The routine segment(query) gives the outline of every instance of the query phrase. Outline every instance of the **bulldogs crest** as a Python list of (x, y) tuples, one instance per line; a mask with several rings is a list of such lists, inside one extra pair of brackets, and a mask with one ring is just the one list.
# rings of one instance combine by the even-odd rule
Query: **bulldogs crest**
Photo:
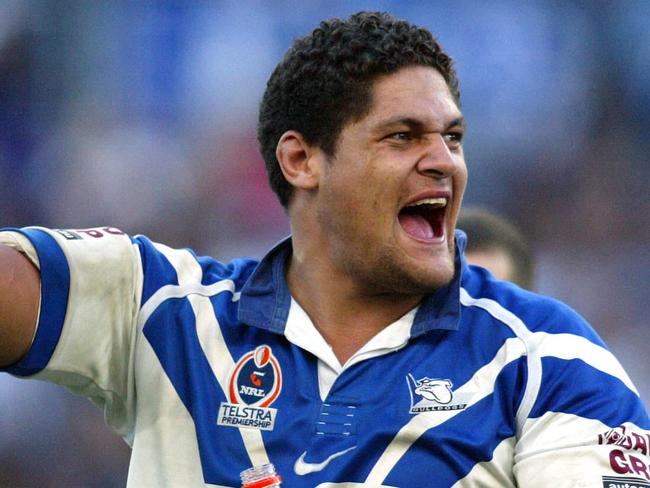
[(411, 398), (410, 413), (414, 414), (431, 411), (450, 410), (460, 410), (466, 407), (467, 403), (454, 402), (453, 384), (451, 380), (425, 377), (417, 380), (409, 373), (406, 378)]

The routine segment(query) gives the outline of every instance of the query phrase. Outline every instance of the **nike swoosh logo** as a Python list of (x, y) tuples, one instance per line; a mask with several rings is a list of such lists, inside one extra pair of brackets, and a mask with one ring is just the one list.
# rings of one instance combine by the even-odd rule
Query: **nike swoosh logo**
[(343, 455), (356, 448), (356, 445), (349, 448), (335, 453), (331, 455), (321, 463), (308, 463), (304, 461), (304, 459), (307, 453), (305, 450), (301, 455), (296, 461), (294, 465), (294, 472), (298, 475), (302, 476), (310, 473), (317, 472), (322, 470), (334, 459)]

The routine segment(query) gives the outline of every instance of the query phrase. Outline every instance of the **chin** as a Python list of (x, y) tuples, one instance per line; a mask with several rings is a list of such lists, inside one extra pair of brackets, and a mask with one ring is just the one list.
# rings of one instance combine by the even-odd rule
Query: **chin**
[(445, 262), (439, 262), (434, 265), (428, 266), (422, 266), (422, 262), (415, 266), (406, 266), (393, 274), (392, 284), (393, 291), (403, 294), (429, 294), (440, 288), (447, 286), (453, 280), (455, 273), (453, 258)]
[(406, 250), (404, 245), (376, 246), (366, 246), (358, 252), (347, 252), (341, 256), (341, 267), (351, 279), (366, 289), (380, 294), (421, 295), (427, 294), (445, 286), (453, 279), (455, 272), (454, 262), (455, 250), (447, 250), (447, 245), (441, 246), (433, 252), (429, 249), (423, 252), (423, 248)]
[(452, 240), (451, 248), (446, 246), (431, 254), (425, 252), (425, 255), (418, 258), (411, 256), (405, 264), (405, 271), (413, 276), (414, 280), (421, 283), (426, 284), (428, 288), (439, 288), (446, 285), (453, 279), (455, 272), (455, 248)]
[(453, 265), (436, 269), (434, 273), (428, 270), (422, 280), (420, 280), (424, 288), (428, 290), (429, 292), (446, 286), (453, 280), (455, 272)]

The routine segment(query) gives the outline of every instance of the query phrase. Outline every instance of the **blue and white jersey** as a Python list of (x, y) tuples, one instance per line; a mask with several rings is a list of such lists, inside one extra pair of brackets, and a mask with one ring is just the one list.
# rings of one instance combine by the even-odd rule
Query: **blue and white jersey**
[(144, 237), (130, 237), (113, 228), (60, 231), (30, 228), (0, 233), (0, 241), (20, 249), (38, 265), (43, 281), (38, 327), (30, 352), (7, 372), (52, 381), (87, 396), (104, 409), (107, 423), (133, 446), (129, 487), (238, 487), (241, 470), (272, 461), (287, 487), (587, 487), (650, 486), (650, 419), (631, 380), (591, 327), (567, 306), (494, 279), (482, 268), (467, 266), (462, 257), (465, 236), (457, 233), (457, 271), (454, 280), (373, 338), (344, 364), (340, 363), (301, 307), (291, 297), (285, 279), (285, 266), (291, 252), (291, 240), (282, 242), (260, 261), (238, 259), (228, 264), (154, 243)]

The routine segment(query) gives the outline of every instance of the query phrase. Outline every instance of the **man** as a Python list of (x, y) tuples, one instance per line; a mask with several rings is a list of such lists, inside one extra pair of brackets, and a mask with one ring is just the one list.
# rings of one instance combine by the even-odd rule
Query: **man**
[(529, 243), (519, 229), (505, 218), (493, 212), (477, 207), (471, 207), (462, 209), (456, 226), (465, 232), (468, 238), (465, 250), (465, 255), (469, 264), (477, 265), (487, 269), (498, 279), (513, 282), (526, 289), (533, 289), (534, 273), (533, 254)]
[(464, 128), (456, 76), (450, 59), (427, 31), (385, 14), (360, 13), (346, 20), (329, 20), (295, 43), (271, 76), (261, 105), (258, 135), (272, 186), (288, 212), (293, 235), (270, 251), (260, 262), (238, 259), (226, 265), (110, 228), (52, 231), (32, 228), (2, 233), (2, 241), (17, 250), (3, 250), (3, 282), (0, 286), (2, 362), (11, 373), (48, 379), (88, 396), (104, 407), (108, 423), (133, 446), (129, 486), (239, 486), (238, 473), (272, 461), (287, 487), (554, 486), (602, 486), (607, 477), (648, 478), (649, 418), (629, 378), (589, 326), (566, 306), (487, 278), (467, 265), (463, 256), (464, 239), (454, 231), (467, 176), (462, 144)]

